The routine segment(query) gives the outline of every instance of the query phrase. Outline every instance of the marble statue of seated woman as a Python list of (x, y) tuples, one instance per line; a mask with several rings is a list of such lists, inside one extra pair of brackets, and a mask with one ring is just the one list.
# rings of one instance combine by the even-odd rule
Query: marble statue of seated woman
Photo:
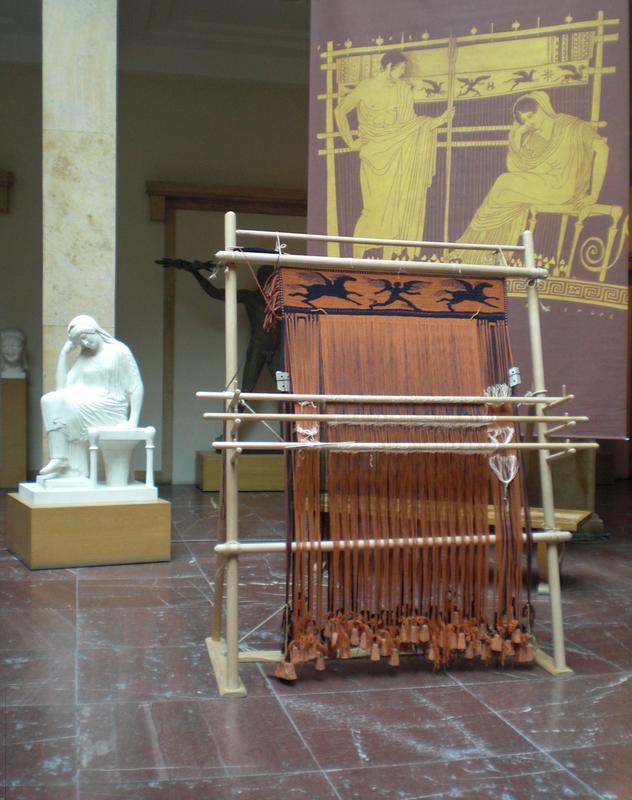
[[(107, 426), (137, 428), (143, 397), (143, 385), (137, 364), (129, 348), (109, 334), (90, 316), (80, 314), (68, 324), (68, 339), (60, 351), (56, 373), (56, 390), (45, 394), (41, 400), (42, 416), (48, 439), (50, 461), (40, 471), (40, 476), (61, 477), (65, 475), (88, 475), (87, 452), (88, 428)], [(77, 348), (79, 352), (72, 366), (68, 370), (68, 355)]]

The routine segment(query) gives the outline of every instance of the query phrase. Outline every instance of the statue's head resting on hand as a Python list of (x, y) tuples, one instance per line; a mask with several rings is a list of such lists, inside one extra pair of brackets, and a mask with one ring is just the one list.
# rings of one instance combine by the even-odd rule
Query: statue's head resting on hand
[(79, 315), (71, 320), (68, 326), (68, 338), (75, 346), (79, 347), (84, 351), (90, 351), (97, 352), (101, 347), (103, 342), (110, 342), (114, 341), (113, 337), (99, 325), (95, 319), (88, 315)]

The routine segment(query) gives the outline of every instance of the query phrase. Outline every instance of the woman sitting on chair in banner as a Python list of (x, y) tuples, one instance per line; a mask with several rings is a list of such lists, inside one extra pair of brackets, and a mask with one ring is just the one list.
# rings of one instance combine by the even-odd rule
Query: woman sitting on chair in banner
[[(507, 171), (498, 177), (458, 242), (489, 244), (515, 244), (526, 227), (529, 207), (541, 205), (567, 205), (578, 209), (596, 203), (605, 177), (608, 157), (608, 144), (590, 123), (568, 114), (555, 112), (545, 91), (535, 91), (521, 97), (513, 106), (513, 123), (509, 133), (507, 160)], [(485, 263), (490, 257), (489, 252), (454, 250), (449, 256), (471, 263)]]

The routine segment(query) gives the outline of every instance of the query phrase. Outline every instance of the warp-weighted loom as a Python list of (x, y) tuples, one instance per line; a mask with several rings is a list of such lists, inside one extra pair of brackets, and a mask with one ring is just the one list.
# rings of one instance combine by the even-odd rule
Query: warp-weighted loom
[[(238, 230), (234, 213), (225, 215), (225, 249), (215, 254), (225, 273), (226, 390), (198, 393), (199, 397), (224, 400), (224, 411), (203, 416), (225, 421), (225, 439), (212, 444), (223, 453), (223, 482), (218, 535), (213, 630), (207, 644), (221, 695), (242, 696), (246, 693), (239, 676), (239, 661), (277, 661), (277, 677), (295, 680), (298, 665), (309, 664), (322, 671), (328, 658), (387, 658), (393, 667), (404, 654), (427, 659), (437, 668), (457, 660), (503, 663), (535, 661), (555, 675), (566, 671), (557, 544), (571, 538), (569, 531), (556, 530), (550, 461), (596, 444), (548, 438), (585, 417), (547, 414), (573, 395), (548, 396), (544, 382), (538, 285), (548, 272), (535, 266), (532, 235), (525, 231), (521, 245), (472, 245), (495, 255), (495, 265), (300, 256), (284, 252), (281, 240), (354, 240), (350, 238)], [(281, 315), (291, 390), (283, 394), (240, 393), (237, 384), (237, 275), (240, 267), (270, 262), (270, 255), (239, 251), (237, 237), (266, 236), (277, 240), (277, 270), (266, 287), (272, 314)], [(282, 421), (285, 441), (246, 443), (249, 450), (283, 449), (287, 460), (289, 519), (287, 542), (240, 542), (238, 512), (239, 427), (246, 416), (250, 419)], [(288, 590), (282, 651), (239, 651), (238, 557), (241, 553), (288, 553)], [(526, 278), (534, 388), (525, 396), (511, 396), (508, 374), (512, 365), (506, 326), (504, 277)], [(523, 597), (523, 566), (533, 542), (546, 542), (554, 657), (536, 648), (531, 633), (531, 606)], [(538, 450), (545, 530), (531, 533), (520, 458), (528, 450)], [(284, 402), (283, 413), (244, 412), (246, 403), (272, 399)], [(363, 241), (375, 245), (399, 245), (414, 253), (426, 245), (449, 253), (450, 243)], [(521, 441), (519, 422), (535, 424), (538, 441)], [(507, 267), (505, 252), (521, 254), (524, 267)], [(224, 583), (226, 587), (225, 638), (221, 637)], [(528, 414), (518, 414), (518, 405), (528, 406)]]

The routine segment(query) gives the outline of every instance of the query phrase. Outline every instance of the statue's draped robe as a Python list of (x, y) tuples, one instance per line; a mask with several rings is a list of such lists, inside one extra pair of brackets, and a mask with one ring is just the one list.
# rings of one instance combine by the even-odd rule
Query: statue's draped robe
[[(547, 115), (553, 117), (552, 133), (548, 141), (536, 132), (525, 132), (524, 127), (514, 123), (509, 135), (507, 162), (507, 171), (497, 178), (468, 226), (458, 241), (466, 243), (499, 244), (516, 244), (520, 235), (527, 225), (527, 218), (530, 207), (558, 205), (575, 205), (589, 193), (594, 145), (599, 135), (590, 124), (567, 114), (555, 114), (547, 100), (539, 100), (533, 92), (533, 96)], [(482, 262), (489, 258), (489, 253), (470, 251), (454, 251), (451, 257), (459, 257), (470, 263)]]
[(70, 441), (83, 441), (87, 439), (88, 427), (113, 425), (126, 421), (129, 415), (129, 398), (142, 382), (136, 362), (130, 350), (120, 342), (113, 340), (104, 343), (95, 354), (80, 353), (68, 373), (66, 386), (62, 389), (48, 393), (42, 397), (42, 411), (45, 431), (63, 430)]
[[(374, 105), (370, 102), (370, 87), (365, 88), (357, 109), (360, 144), (360, 177), (363, 209), (354, 229), (353, 237), (420, 240), (423, 235), (426, 210), (426, 196), (436, 170), (436, 131), (432, 127), (434, 119), (419, 116), (415, 113), (411, 86), (403, 81), (395, 81), (387, 106), (382, 103)], [(356, 244), (353, 252), (360, 258), (368, 247)], [(375, 82), (380, 78), (368, 79)]]

